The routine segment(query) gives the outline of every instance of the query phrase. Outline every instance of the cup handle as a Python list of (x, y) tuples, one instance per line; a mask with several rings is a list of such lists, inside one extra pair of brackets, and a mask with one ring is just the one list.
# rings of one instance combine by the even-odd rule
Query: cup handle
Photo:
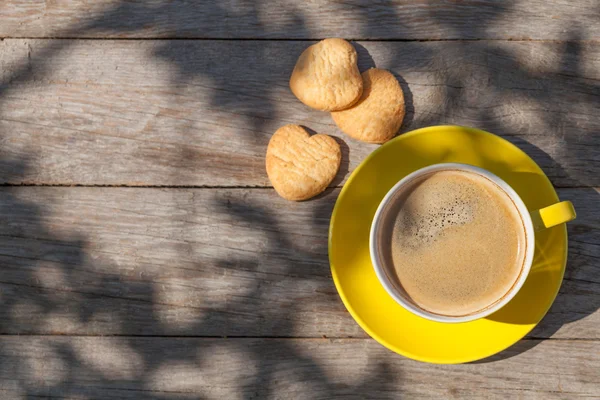
[(537, 231), (545, 229), (574, 220), (576, 217), (576, 213), (573, 204), (569, 201), (563, 201), (547, 207), (531, 212), (531, 215), (534, 228)]

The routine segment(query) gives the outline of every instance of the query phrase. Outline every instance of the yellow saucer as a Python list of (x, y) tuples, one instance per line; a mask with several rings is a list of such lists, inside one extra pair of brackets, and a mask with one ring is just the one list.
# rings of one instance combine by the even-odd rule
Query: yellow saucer
[(421, 129), (404, 134), (390, 141), (369, 155), (351, 175), (338, 197), (331, 219), (329, 237), (329, 258), (334, 282), (345, 306), (357, 322), (370, 336), (389, 349), (412, 359), (433, 363), (464, 363), (488, 357), (507, 348), (525, 336), (545, 315), (555, 298), (562, 282), (567, 256), (567, 232), (564, 224), (536, 233), (535, 257), (529, 277), (516, 297), (503, 308), (486, 318), (466, 323), (452, 324), (434, 322), (417, 316), (404, 309), (388, 295), (377, 279), (369, 257), (369, 233), (372, 220), (379, 203), (390, 188), (403, 177), (416, 170), (435, 163), (458, 162), (482, 167), (496, 174), (514, 188), (530, 210), (536, 210), (558, 202), (558, 197), (550, 181), (536, 163), (520, 149), (498, 136), (472, 128), (453, 126), (436, 126)]

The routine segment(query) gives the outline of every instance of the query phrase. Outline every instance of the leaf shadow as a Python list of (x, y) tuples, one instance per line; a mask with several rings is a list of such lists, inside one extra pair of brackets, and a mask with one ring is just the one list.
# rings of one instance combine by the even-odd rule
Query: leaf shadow
[[(330, 276), (327, 255), (327, 227), (338, 188), (329, 188), (313, 202), (289, 206), (270, 193), (258, 200), (245, 189), (220, 190), (208, 207), (193, 198), (177, 203), (188, 192), (172, 189), (174, 206), (168, 219), (181, 224), (161, 236), (162, 220), (144, 209), (146, 221), (121, 226), (107, 215), (115, 211), (113, 203), (89, 208), (75, 192), (89, 188), (15, 188), (8, 186), (0, 190), (0, 283), (4, 316), (0, 330), (5, 335), (31, 334), (58, 335), (34, 340), (36, 354), (13, 358), (12, 371), (6, 373), (25, 397), (111, 397), (161, 399), (204, 397), (201, 375), (212, 369), (211, 359), (239, 353), (239, 368), (249, 370), (238, 386), (244, 398), (272, 398), (295, 384), (317, 390), (322, 398), (397, 398), (396, 386), (403, 376), (395, 367), (394, 356), (369, 360), (360, 378), (348, 384), (329, 377), (317, 346), (308, 354), (292, 337), (306, 331), (302, 303), (289, 293), (297, 289), (317, 298), (303, 300), (325, 314), (342, 309)], [(492, 42), (447, 44), (451, 49), (441, 55), (431, 42), (408, 42), (405, 54), (392, 54), (381, 67), (393, 71), (406, 93), (407, 116), (401, 131), (441, 123), (474, 124), (510, 139), (548, 169), (551, 180), (565, 186), (584, 186), (581, 191), (589, 204), (597, 204), (598, 194), (587, 187), (597, 184), (598, 159), (592, 151), (595, 123), (572, 117), (582, 114), (578, 108), (598, 109), (600, 87), (593, 80), (583, 79), (581, 35), (574, 28), (562, 51), (560, 71), (548, 75), (531, 73), (504, 45)], [(280, 95), (297, 54), (280, 54), (272, 43), (247, 41), (248, 53), (236, 54), (227, 40), (200, 59), (193, 53), (210, 47), (184, 40), (162, 41), (152, 49), (152, 56), (172, 67), (171, 85), (177, 89), (208, 83), (209, 105), (229, 118), (241, 120), (250, 143), (267, 146), (269, 121), (278, 119)], [(259, 37), (284, 37), (290, 25), (300, 38), (310, 37), (309, 26), (300, 9), (293, 9), (282, 27), (266, 30), (258, 2), (249, 2), (241, 11), (222, 3), (164, 1), (150, 3), (119, 1), (99, 18), (93, 18), (67, 33), (66, 37), (81, 37), (90, 32), (107, 32), (113, 37), (132, 31), (142, 37), (153, 24), (173, 26), (168, 36), (186, 38), (226, 36), (234, 24), (264, 28)], [(584, 241), (598, 242), (593, 213), (588, 210), (578, 224), (569, 228), (572, 244), (566, 277), (569, 287), (560, 293), (552, 310), (531, 336), (550, 337), (567, 324), (595, 313), (599, 306), (596, 277), (600, 266)], [(6, 107), (7, 97), (33, 82), (41, 82), (70, 43), (67, 39), (41, 49), (10, 76), (3, 76), (0, 85), (0, 108)], [(539, 126), (529, 126), (531, 140), (523, 139), (496, 109), (517, 90), (524, 104), (547, 110)], [(60, 229), (54, 216), (66, 198), (74, 199), (75, 213), (86, 211), (126, 245), (135, 255), (105, 254), (110, 245), (92, 240), (107, 237), (77, 216), (68, 220), (71, 229)], [(1, 182), (35, 182), (37, 154), (15, 154), (0, 153)], [(230, 230), (223, 243), (195, 241), (194, 232), (205, 226), (192, 217), (202, 213), (229, 217), (217, 227)], [(130, 239), (155, 235), (159, 238), (151, 244), (162, 246), (180, 275), (170, 283), (162, 270), (169, 262), (152, 263), (143, 253), (159, 254)], [(543, 148), (543, 133), (555, 131), (554, 127), (572, 128), (579, 141), (569, 141), (550, 155)], [(407, 34), (391, 2), (385, 0), (372, 6), (388, 20), (399, 24), (384, 27), (392, 34)], [(366, 26), (362, 37), (377, 37), (382, 32), (368, 8), (348, 6)], [(424, 113), (414, 98), (419, 87), (441, 98), (439, 111)], [(432, 62), (438, 62), (433, 78), (438, 89), (413, 80), (416, 71)], [(368, 49), (386, 43), (355, 43), (362, 68), (376, 65)], [(123, 196), (134, 210), (122, 211), (130, 218), (152, 199), (140, 188), (138, 197)], [(186, 288), (194, 294), (182, 301), (163, 299), (162, 286), (168, 289)], [(338, 186), (349, 172), (349, 146), (338, 138), (345, 160), (333, 185)], [(497, 361), (516, 355), (539, 343), (533, 340), (485, 361)], [(473, 81), (490, 92), (480, 107), (471, 101)], [(251, 251), (235, 238), (238, 228), (250, 241), (253, 235), (265, 234)], [(459, 38), (480, 38), (483, 25), (454, 32)], [(302, 214), (311, 209), (303, 228), (289, 223), (286, 213)], [(490, 23), (510, 9), (510, 4), (486, 10)], [(579, 93), (583, 101), (566, 104), (555, 100), (563, 93)], [(222, 26), (193, 20), (190, 16), (201, 14), (227, 22)], [(429, 16), (442, 25), (456, 13), (446, 11)], [(0, 346), (2, 354), (10, 354), (19, 343), (17, 337)], [(117, 337), (85, 339), (76, 335), (106, 333), (105, 329)], [(464, 60), (469, 68), (452, 67), (444, 56)], [(226, 285), (234, 274), (242, 284), (233, 291)], [(205, 279), (225, 286), (206, 292)], [(44, 359), (51, 359), (59, 366), (45, 371)], [(184, 328), (177, 327), (186, 312), (190, 315)], [(182, 159), (196, 157), (182, 146)], [(174, 132), (185, 142), (189, 130)], [(305, 43), (285, 45), (296, 51)], [(582, 160), (574, 165), (562, 165), (566, 160)], [(173, 377), (173, 383), (159, 381), (163, 376)], [(150, 232), (135, 230), (144, 223)], [(178, 384), (190, 390), (176, 393)], [(256, 97), (256, 88), (269, 88)], [(178, 235), (191, 241), (172, 239)], [(582, 298), (589, 304), (581, 309)]]

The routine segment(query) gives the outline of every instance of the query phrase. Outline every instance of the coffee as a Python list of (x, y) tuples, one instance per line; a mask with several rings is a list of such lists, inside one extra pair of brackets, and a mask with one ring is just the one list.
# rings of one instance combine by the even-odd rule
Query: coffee
[(382, 226), (383, 255), (387, 268), (387, 275), (399, 291), (403, 292), (409, 300), (425, 311), (446, 316), (464, 316), (479, 312), (494, 304), (507, 294), (519, 277), (523, 267), (526, 251), (526, 234), (518, 209), (509, 196), (492, 181), (476, 173), (458, 170), (442, 170), (419, 177), (406, 184), (388, 204), (387, 215), (391, 216)]

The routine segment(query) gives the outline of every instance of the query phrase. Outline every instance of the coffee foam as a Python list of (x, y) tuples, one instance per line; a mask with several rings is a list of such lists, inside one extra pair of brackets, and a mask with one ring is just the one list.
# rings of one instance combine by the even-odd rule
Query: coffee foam
[(408, 239), (407, 245), (414, 248), (433, 242), (450, 227), (464, 225), (472, 221), (474, 211), (477, 207), (477, 200), (473, 198), (472, 188), (464, 185), (442, 182), (440, 189), (440, 196), (436, 196), (417, 208), (413, 207), (409, 210), (405, 209), (401, 211), (394, 227), (395, 230), (400, 230), (403, 236)]
[(446, 315), (467, 315), (488, 307), (508, 292), (518, 277), (524, 260), (525, 234), (518, 211), (509, 196), (494, 183), (483, 177), (473, 173), (461, 171), (442, 171), (432, 173), (408, 183), (405, 189), (398, 193), (389, 212), (396, 217), (386, 229), (392, 231), (388, 240), (391, 253), (388, 258), (392, 274), (400, 287), (416, 305), (430, 312)]

